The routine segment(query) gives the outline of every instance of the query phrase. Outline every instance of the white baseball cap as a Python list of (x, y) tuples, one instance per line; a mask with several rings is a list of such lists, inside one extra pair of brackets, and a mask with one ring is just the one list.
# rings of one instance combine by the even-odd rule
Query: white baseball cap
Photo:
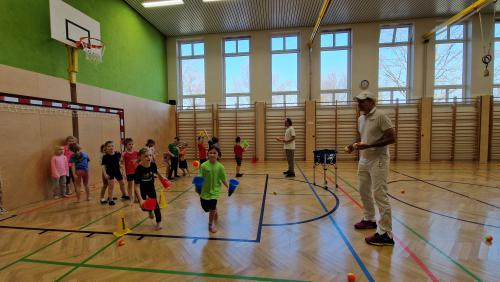
[(355, 95), (355, 99), (360, 100), (370, 99), (375, 101), (377, 100), (377, 96), (371, 92), (369, 91), (363, 91), (356, 96)]

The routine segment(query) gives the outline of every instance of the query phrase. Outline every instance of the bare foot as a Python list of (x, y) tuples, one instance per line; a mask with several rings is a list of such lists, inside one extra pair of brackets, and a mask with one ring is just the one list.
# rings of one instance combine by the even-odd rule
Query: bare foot
[(156, 232), (157, 231), (162, 229), (161, 223), (157, 223), (155, 227)]
[(216, 224), (211, 224), (213, 225), (209, 225), (209, 232), (214, 233), (218, 232), (217, 231), (217, 229), (215, 225)]

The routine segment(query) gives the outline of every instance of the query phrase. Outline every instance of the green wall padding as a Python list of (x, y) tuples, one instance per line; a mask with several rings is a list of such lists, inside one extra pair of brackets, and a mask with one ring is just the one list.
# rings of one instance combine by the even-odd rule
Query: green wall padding
[[(65, 2), (96, 20), (100, 23), (101, 37), (107, 45), (102, 65), (94, 65), (86, 61), (84, 53), (79, 50), (79, 72), (77, 76), (78, 82), (116, 91), (144, 98), (163, 102), (167, 101), (166, 41), (164, 36), (123, 1), (119, 0), (66, 0)], [(63, 78), (67, 78), (66, 50), (63, 43), (53, 40), (50, 35), (49, 0), (0, 0), (0, 63), (36, 72)]]

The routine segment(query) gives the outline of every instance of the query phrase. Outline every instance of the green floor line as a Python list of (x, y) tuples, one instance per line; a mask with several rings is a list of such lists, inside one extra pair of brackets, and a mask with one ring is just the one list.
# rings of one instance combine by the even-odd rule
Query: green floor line
[[(42, 247), (17, 260), (1, 268), (0, 267), (0, 271), (2, 271), (7, 268), (21, 261), (22, 260), (27, 258), (45, 249), (62, 240), (68, 237), (74, 233), (70, 233), (66, 235)], [(81, 230), (101, 220), (106, 217), (111, 215), (116, 212), (128, 206), (129, 205), (125, 205), (91, 222), (79, 228), (78, 230)]]
[[(98, 250), (93, 254), (81, 262), (76, 264), (73, 268), (55, 280), (56, 282), (60, 281), (72, 273), (87, 262), (102, 252), (110, 246), (114, 244), (114, 243), (121, 238), (118, 237), (116, 238), (115, 238), (109, 243)], [(188, 188), (168, 202), (168, 204), (172, 203), (187, 192), (192, 189), (193, 185), (191, 183)], [(146, 221), (149, 217), (147, 215), (146, 217), (131, 227), (132, 230), (139, 226)]]
[(123, 271), (142, 272), (151, 273), (168, 274), (184, 276), (207, 277), (215, 278), (232, 279), (246, 280), (257, 281), (277, 281), (290, 282), (294, 281), (299, 282), (304, 282), (304, 280), (291, 280), (287, 279), (267, 278), (263, 277), (247, 276), (224, 274), (218, 274), (198, 272), (192, 272), (169, 270), (159, 269), (139, 268), (131, 267), (115, 266), (107, 265), (85, 264), (63, 262), (42, 260), (24, 259), (21, 261), (28, 263), (49, 264), (53, 265), (72, 266), (77, 266), (86, 268), (101, 269), (116, 270)]
[[(419, 238), (427, 244), (437, 251), (442, 255), (448, 259), (454, 264), (461, 269), (466, 273), (477, 281), (482, 281), (482, 279), (478, 277), (478, 276), (461, 264), (452, 258), (447, 254), (440, 249), (426, 238), (415, 230), (393, 215), (392, 218), (394, 219), (408, 230)], [(356, 191), (359, 192), (356, 188), (343, 178), (340, 176), (338, 176), (343, 182)]]

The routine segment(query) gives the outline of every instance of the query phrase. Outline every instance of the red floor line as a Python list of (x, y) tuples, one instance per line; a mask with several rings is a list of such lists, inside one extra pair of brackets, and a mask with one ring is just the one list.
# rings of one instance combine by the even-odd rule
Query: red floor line
[(397, 236), (393, 235), (393, 237), (401, 246), (414, 260), (420, 267), (429, 277), (433, 282), (436, 282), (440, 280), (427, 268), (427, 267), (420, 258), (403, 243)]
[[(425, 264), (415, 253), (408, 248), (408, 246), (403, 243), (397, 236), (393, 234), (393, 237), (398, 243), (412, 258), (419, 266), (429, 277), (433, 282), (435, 282), (440, 281)], [(346, 191), (339, 185), (338, 186), (339, 190), (341, 190), (344, 194), (346, 196), (356, 205), (361, 209), (363, 209), (363, 205), (357, 201)], [(331, 177), (327, 176), (327, 177), (330, 181), (334, 182), (334, 181)]]
[[(338, 189), (341, 190), (344, 194), (346, 196), (356, 205), (361, 209), (363, 209), (363, 206), (353, 198), (352, 197), (349, 193), (348, 193), (339, 185), (338, 184)], [(332, 181), (331, 178), (330, 181)]]

